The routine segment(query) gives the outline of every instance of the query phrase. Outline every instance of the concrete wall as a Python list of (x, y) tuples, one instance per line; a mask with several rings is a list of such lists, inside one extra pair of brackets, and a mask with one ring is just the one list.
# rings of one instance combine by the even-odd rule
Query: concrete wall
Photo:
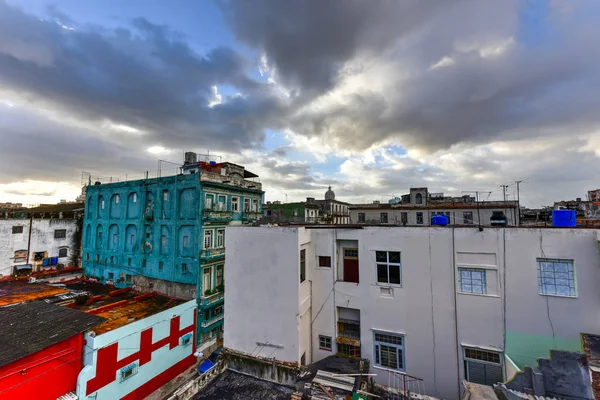
[[(58, 257), (59, 249), (65, 247), (67, 248), (67, 257), (63, 257), (59, 258), (58, 262), (65, 265), (69, 264), (70, 258), (75, 250), (74, 244), (74, 238), (77, 228), (76, 220), (70, 219), (34, 219), (32, 225), (29, 260), (15, 261), (15, 251), (23, 250), (26, 252), (28, 248), (30, 219), (2, 219), (0, 222), (0, 275), (4, 276), (12, 274), (14, 265), (32, 264), (40, 264), (41, 269), (41, 262), (34, 262), (34, 252), (47, 252), (47, 257)], [(54, 232), (58, 229), (66, 229), (66, 238), (54, 239)], [(20, 226), (24, 229), (22, 233), (12, 234), (12, 226)]]
[(133, 288), (142, 292), (156, 292), (171, 297), (189, 300), (196, 299), (196, 285), (191, 285), (150, 278), (143, 276), (133, 276)]
[[(225, 300), (224, 346), (236, 350), (254, 355), (275, 357), (279, 360), (298, 362), (300, 349), (299, 338), (299, 245), (298, 230), (294, 228), (239, 227), (231, 226), (226, 229), (226, 248), (236, 250), (228, 253), (225, 263), (226, 301)], [(268, 343), (284, 347), (280, 349), (268, 346), (257, 346), (257, 342)]]
[[(270, 333), (269, 340), (285, 343), (286, 348), (294, 345), (296, 321), (283, 322), (285, 314), (302, 315), (301, 308), (291, 309), (298, 292), (284, 289), (296, 284), (296, 258), (300, 248), (306, 248), (311, 292), (313, 362), (332, 353), (319, 348), (318, 335), (331, 336), (335, 354), (337, 307), (360, 309), (361, 319), (361, 356), (371, 360), (377, 382), (387, 385), (391, 379), (387, 370), (375, 366), (373, 351), (373, 331), (387, 331), (405, 335), (405, 373), (425, 379), (427, 394), (445, 398), (459, 398), (459, 383), (465, 376), (463, 369), (463, 347), (472, 347), (505, 353), (521, 368), (535, 363), (535, 357), (548, 357), (550, 349), (576, 350), (580, 332), (594, 332), (600, 330), (598, 287), (600, 283), (600, 254), (598, 250), (597, 231), (589, 229), (487, 228), (480, 232), (477, 228), (366, 227), (362, 229), (298, 229), (298, 236), (310, 235), (310, 244), (304, 238), (295, 249), (288, 229), (276, 228), (247, 228), (229, 233), (228, 239), (234, 240), (241, 252), (227, 263), (227, 276), (243, 275), (243, 271), (254, 270), (252, 278), (238, 278), (236, 294), (241, 301), (232, 301), (228, 294), (227, 301), (228, 313), (243, 314), (243, 329), (230, 329), (224, 346), (251, 353), (257, 340), (250, 340), (241, 348), (236, 347), (249, 330)], [(578, 297), (572, 298), (539, 295), (538, 290), (537, 257), (574, 259)], [(401, 251), (402, 286), (377, 283), (375, 255), (377, 251)], [(341, 256), (341, 243), (357, 240), (359, 251), (359, 284), (339, 281), (335, 270)], [(486, 295), (459, 293), (457, 275), (459, 266), (486, 270)], [(252, 301), (240, 293), (250, 279), (253, 293), (261, 293), (260, 310), (287, 304), (283, 314), (274, 314), (266, 320), (246, 306)], [(318, 256), (332, 256), (332, 268), (318, 268)], [(280, 281), (282, 286), (278, 288), (271, 287)], [(272, 265), (267, 265), (271, 259), (278, 261)], [(511, 365), (506, 372), (516, 371)]]
[[(112, 400), (122, 398), (126, 395), (137, 396), (131, 398), (143, 398), (151, 392), (190, 367), (195, 361), (195, 343), (193, 339), (187, 344), (182, 344), (181, 338), (185, 335), (172, 330), (195, 332), (196, 301), (192, 300), (146, 318), (131, 323), (97, 336), (89, 332), (85, 334), (86, 344), (85, 348), (84, 367), (78, 376), (77, 393), (79, 399)], [(121, 379), (121, 368), (132, 363), (136, 363), (135, 374), (125, 380)], [(174, 339), (173, 345), (168, 342), (156, 349), (152, 349), (152, 345), (166, 338)], [(144, 340), (143, 336), (149, 329), (151, 333)], [(127, 359), (125, 365), (120, 365), (119, 361)]]

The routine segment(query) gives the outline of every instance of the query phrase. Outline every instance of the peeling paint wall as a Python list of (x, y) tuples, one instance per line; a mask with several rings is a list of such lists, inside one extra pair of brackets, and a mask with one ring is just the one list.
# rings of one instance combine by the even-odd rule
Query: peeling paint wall
[[(70, 219), (33, 219), (32, 225), (29, 260), (21, 259), (20, 256), (26, 254), (28, 248), (30, 219), (2, 219), (0, 222), (0, 274), (3, 276), (13, 274), (13, 265), (34, 264), (34, 252), (47, 252), (47, 257), (59, 257), (59, 249), (63, 248), (67, 248), (67, 256), (58, 258), (58, 263), (68, 265), (70, 261), (70, 258), (74, 251), (74, 238), (77, 227), (76, 220)], [(66, 230), (66, 238), (55, 238), (55, 230), (62, 230)], [(22, 233), (13, 233), (13, 226), (18, 227), (22, 227)], [(18, 257), (15, 261), (15, 252), (19, 252)]]

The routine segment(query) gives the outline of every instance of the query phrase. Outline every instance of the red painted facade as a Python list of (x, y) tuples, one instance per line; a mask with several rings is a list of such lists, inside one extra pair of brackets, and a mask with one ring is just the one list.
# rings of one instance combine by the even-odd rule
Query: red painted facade
[(78, 334), (68, 339), (0, 368), (0, 400), (11, 400), (15, 399), (24, 400), (53, 400), (69, 392), (75, 391), (78, 375), (82, 368), (83, 344), (83, 334)]

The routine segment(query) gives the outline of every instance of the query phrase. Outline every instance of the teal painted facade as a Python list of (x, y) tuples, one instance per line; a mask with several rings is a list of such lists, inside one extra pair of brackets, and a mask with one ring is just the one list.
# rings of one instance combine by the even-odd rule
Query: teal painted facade
[(132, 287), (135, 275), (184, 285), (194, 285), (198, 307), (198, 343), (217, 333), (215, 329), (223, 324), (224, 257), (225, 225), (252, 222), (260, 217), (263, 191), (200, 180), (201, 171), (196, 173), (124, 182), (88, 186), (86, 190), (86, 205), (82, 243), (82, 263), (86, 274), (104, 283), (111, 282), (117, 287)]

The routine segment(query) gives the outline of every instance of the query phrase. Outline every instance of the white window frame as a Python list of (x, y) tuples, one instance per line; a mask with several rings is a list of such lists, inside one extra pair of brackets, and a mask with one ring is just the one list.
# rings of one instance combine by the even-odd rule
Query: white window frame
[[(538, 285), (538, 292), (540, 295), (572, 298), (577, 298), (578, 296), (577, 284), (575, 266), (574, 260), (570, 259), (542, 258), (536, 258)], [(558, 292), (558, 287), (566, 287), (569, 293), (570, 294), (563, 294)], [(557, 266), (562, 264), (566, 264), (566, 271), (564, 272), (556, 270)], [(547, 291), (548, 286), (554, 286), (554, 292)], [(548, 266), (542, 267), (543, 264), (552, 264), (552, 271)], [(542, 268), (547, 269), (544, 272), (547, 276), (541, 276)], [(563, 284), (558, 284), (559, 281), (564, 282)], [(552, 273), (552, 277), (550, 277), (550, 273)]]
[(244, 201), (244, 212), (250, 212), (251, 210), (251, 202), (249, 198), (245, 198)]
[[(212, 236), (213, 234), (212, 230), (205, 230), (204, 233), (204, 248), (205, 250), (212, 249), (213, 244), (213, 240)], [(207, 244), (207, 238), (209, 241), (208, 247)]]
[(258, 212), (258, 200), (256, 199), (252, 199), (251, 204), (251, 211), (256, 212)]
[[(458, 267), (458, 285), (459, 293), (468, 294), (487, 295), (487, 269), (477, 268)], [(482, 290), (481, 292), (473, 290), (473, 282), (477, 283), (478, 279), (473, 280), (473, 272), (482, 274), (481, 285)], [(471, 285), (471, 290), (464, 290), (463, 285)], [(463, 274), (463, 272), (467, 273), (469, 274)], [(469, 275), (468, 277), (465, 275)]]
[[(319, 341), (319, 349), (321, 350), (328, 351), (332, 352), (332, 345), (333, 341), (331, 336), (323, 335), (319, 335), (318, 339)], [(328, 346), (327, 344), (328, 341)]]
[(205, 199), (205, 209), (210, 210), (212, 210), (213, 205), (214, 201), (214, 195), (212, 194), (206, 194)]
[(217, 229), (217, 248), (223, 248), (224, 246), (224, 241), (225, 229)]
[[(406, 358), (405, 353), (405, 335), (400, 333), (373, 330), (373, 367), (389, 370), (403, 372), (406, 370), (406, 366), (405, 362)], [(382, 362), (381, 349), (382, 345), (396, 350), (396, 359), (397, 367), (395, 368), (389, 365), (384, 365)], [(393, 341), (397, 341), (399, 339), (400, 343), (393, 343)], [(388, 338), (388, 342), (384, 340)]]
[[(472, 380), (469, 373), (468, 363), (475, 363), (495, 366), (499, 366), (502, 373), (502, 381), (504, 378), (504, 371), (503, 362), (504, 356), (503, 352), (499, 351), (489, 350), (475, 347), (467, 346), (462, 346), (462, 354), (464, 366), (464, 378), (466, 381), (481, 384), (486, 385), (485, 381), (484, 383)], [(466, 357), (467, 350), (470, 350), (482, 353), (482, 355), (492, 355), (490, 354), (498, 355), (499, 362), (498, 363), (491, 361), (476, 358)]]
[(232, 197), (232, 201), (231, 199), (232, 205), (232, 212), (239, 212), (239, 197)]
[[(400, 287), (402, 287), (402, 253), (397, 250), (375, 250), (375, 280), (378, 285)], [(390, 267), (399, 267), (399, 283), (390, 283)], [(385, 265), (387, 270), (387, 282), (379, 282), (379, 276), (378, 271), (379, 265)], [(398, 262), (390, 262), (390, 253), (399, 253), (400, 261)], [(377, 256), (378, 252), (382, 253), (386, 253), (386, 261), (378, 261)]]

